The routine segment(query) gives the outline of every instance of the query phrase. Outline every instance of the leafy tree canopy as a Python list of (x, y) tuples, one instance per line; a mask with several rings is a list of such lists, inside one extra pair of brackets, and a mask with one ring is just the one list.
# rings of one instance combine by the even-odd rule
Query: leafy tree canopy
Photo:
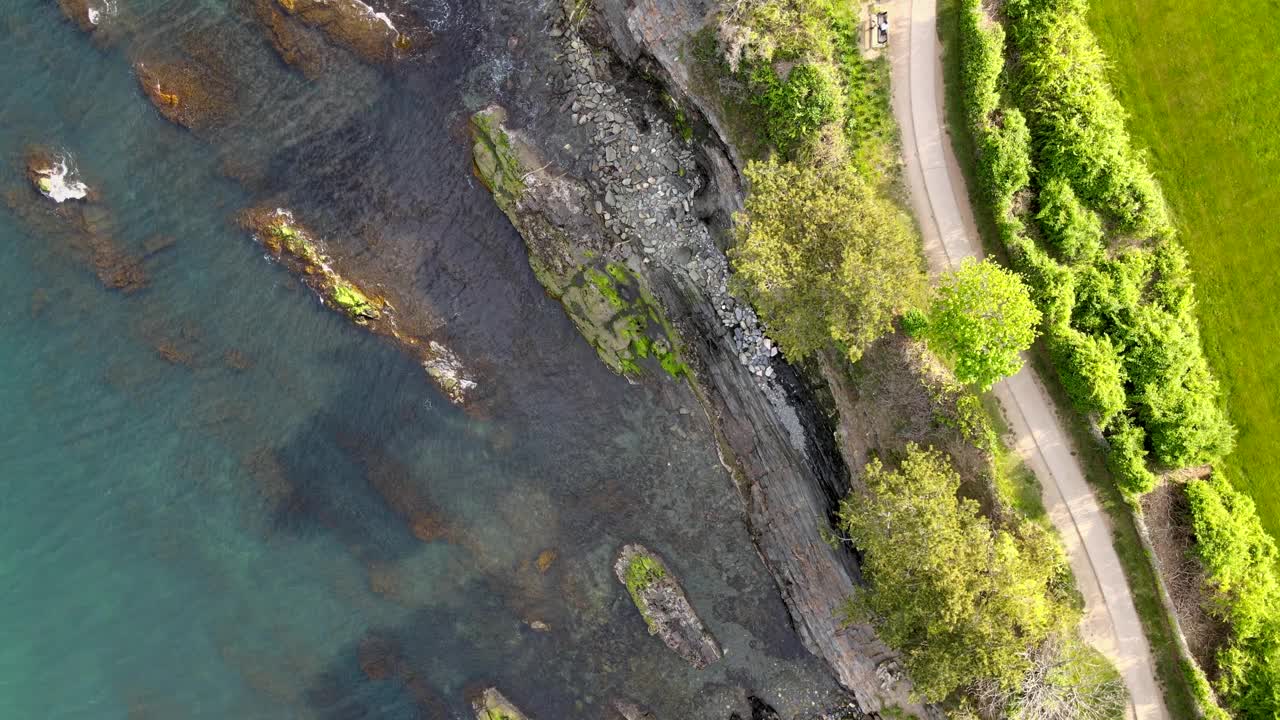
[(1020, 353), (1034, 341), (1041, 315), (1031, 298), (1029, 289), (1016, 274), (990, 261), (966, 259), (957, 270), (944, 277), (931, 304), (926, 335), (932, 348), (954, 361), (957, 379), (988, 389), (999, 379), (1017, 372), (1022, 364)]
[(840, 509), (841, 528), (863, 554), (863, 570), (870, 584), (849, 602), (849, 619), (869, 621), (888, 644), (901, 651), (918, 693), (935, 702), (957, 691), (974, 687), (980, 681), (1011, 689), (1018, 687), (1031, 669), (1031, 652), (1052, 634), (1070, 626), (1075, 616), (1065, 603), (1067, 576), (1063, 554), (1044, 529), (1025, 521), (1011, 530), (993, 528), (972, 500), (957, 497), (961, 479), (943, 454), (911, 445), (896, 472), (873, 460), (864, 471), (865, 490), (847, 499)]
[(877, 338), (891, 331), (894, 316), (920, 302), (926, 282), (913, 230), (904, 214), (846, 165), (812, 168), (772, 160), (751, 163), (745, 173), (752, 186), (743, 211), (735, 222), (738, 242), (733, 257), (740, 289), (748, 296), (788, 358), (802, 358), (834, 341), (854, 360)]

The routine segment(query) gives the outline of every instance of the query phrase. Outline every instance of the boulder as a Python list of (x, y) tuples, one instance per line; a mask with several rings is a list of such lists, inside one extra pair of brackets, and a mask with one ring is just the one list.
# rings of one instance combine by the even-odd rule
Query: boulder
[(630, 544), (623, 547), (614, 565), (615, 575), (626, 588), (649, 629), (650, 634), (657, 635), (672, 650), (696, 668), (702, 668), (722, 657), (722, 650), (712, 635), (707, 630), (689, 602), (678, 580), (659, 556), (640, 544)]

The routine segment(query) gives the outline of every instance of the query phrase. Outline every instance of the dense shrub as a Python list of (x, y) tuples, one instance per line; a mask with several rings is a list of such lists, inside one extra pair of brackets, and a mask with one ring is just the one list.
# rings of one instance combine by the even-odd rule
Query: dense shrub
[(1162, 463), (1171, 467), (1184, 467), (1212, 462), (1230, 452), (1234, 443), (1234, 431), (1218, 404), (1219, 388), (1209, 369), (1201, 351), (1199, 337), (1194, 326), (1153, 306), (1141, 306), (1132, 313), (1132, 327), (1127, 334), (1126, 371), (1132, 385), (1133, 398), (1141, 419), (1149, 434), (1153, 454)]
[(967, 257), (956, 270), (943, 276), (939, 283), (930, 306), (926, 336), (931, 347), (953, 362), (957, 380), (989, 389), (998, 379), (1015, 374), (1022, 366), (1021, 354), (1034, 341), (1041, 314), (1031, 299), (1029, 290), (1018, 275), (991, 261), (977, 262)]
[[(1117, 376), (1122, 375), (1128, 415), (1145, 431), (1141, 436), (1157, 461), (1172, 467), (1212, 462), (1231, 450), (1234, 434), (1219, 404), (1219, 389), (1203, 357), (1193, 311), (1193, 292), (1184, 252), (1168, 238), (1107, 256), (1102, 221), (1093, 209), (1103, 209), (1131, 230), (1166, 235), (1168, 220), (1151, 176), (1130, 148), (1122, 111), (1106, 83), (1104, 59), (1084, 22), (1085, 3), (1080, 0), (1011, 0), (1006, 5), (1013, 42), (1020, 52), (1015, 94), (1034, 127), (1029, 129), (1018, 109), (1001, 104), (1001, 31), (984, 19), (978, 0), (964, 0), (961, 21), (961, 48), (966, 107), (977, 138), (981, 176), (1014, 267), (1026, 278), (1043, 313), (1060, 374), (1077, 404), (1105, 420), (1116, 414)], [(1035, 219), (1044, 238), (1066, 265), (1049, 256), (1027, 233), (1023, 218), (1011, 214), (1015, 200), (1035, 175), (1040, 177)], [(1143, 454), (1126, 451), (1117, 465), (1124, 470), (1129, 488), (1148, 484), (1133, 461)], [(1122, 373), (1115, 372), (1115, 357), (1122, 359)]]
[(1103, 230), (1101, 221), (1096, 213), (1083, 206), (1066, 180), (1055, 177), (1042, 182), (1038, 196), (1040, 210), (1035, 217), (1045, 237), (1065, 259), (1071, 262), (1091, 261), (1103, 252)]
[(793, 150), (814, 138), (819, 128), (839, 118), (837, 89), (829, 67), (813, 64), (801, 63), (792, 68), (785, 78), (779, 79), (772, 65), (762, 62), (753, 67), (751, 75), (754, 90), (753, 99), (763, 114), (766, 139), (784, 155), (790, 154)]
[(1030, 668), (1018, 688), (1004, 689), (990, 682), (980, 682), (974, 692), (983, 717), (1023, 720), (1123, 720), (1128, 703), (1128, 695), (1119, 673), (1099, 651), (1074, 638), (1061, 638), (1054, 636), (1029, 653)]
[(1169, 313), (1193, 323), (1194, 290), (1185, 252), (1180, 244), (1173, 242), (1165, 242), (1158, 245), (1152, 254), (1153, 276), (1149, 292), (1151, 301)]
[(1158, 480), (1148, 467), (1145, 445), (1145, 432), (1126, 416), (1122, 415), (1114, 419), (1108, 438), (1110, 445), (1107, 460), (1107, 464), (1117, 485), (1130, 497), (1140, 497), (1155, 488)]
[(1114, 417), (1124, 410), (1126, 403), (1125, 383), (1126, 378), (1121, 355), (1109, 337), (1089, 335), (1069, 327), (1062, 328), (1050, 336), (1050, 346), (1060, 378), (1067, 393), (1080, 411), (1095, 418), (1099, 428), (1107, 429)]
[(751, 184), (744, 211), (736, 219), (737, 246), (733, 252), (734, 267), (741, 286), (788, 357), (799, 359), (835, 340), (855, 360), (872, 341), (891, 330), (894, 316), (921, 303), (926, 282), (914, 235), (907, 217), (848, 166), (814, 168), (773, 160), (751, 163), (744, 173)]
[(982, 131), (986, 129), (992, 115), (1000, 105), (1000, 83), (1004, 68), (1004, 56), (1005, 32), (999, 24), (983, 24), (979, 10), (981, 0), (961, 0), (963, 4), (960, 22), (960, 40), (962, 56), (960, 69), (966, 115), (971, 130)]
[(1040, 169), (1047, 174), (1066, 178), (1085, 201), (1113, 215), (1124, 229), (1144, 236), (1161, 235), (1169, 232), (1169, 221), (1164, 202), (1142, 158), (1132, 149), (1125, 123), (1126, 114), (1112, 92), (1106, 78), (1106, 60), (1086, 22), (1087, 3), (1082, 0), (1010, 0), (1005, 4), (1011, 39), (1020, 52), (1016, 91), (1031, 124)]
[(1263, 529), (1251, 499), (1233, 488), (1224, 478), (1215, 477), (1187, 485), (1197, 549), (1217, 596), (1216, 614), (1231, 623), (1233, 633), (1228, 645), (1220, 651), (1218, 687), (1228, 705), (1247, 718), (1272, 718), (1280, 716), (1280, 581), (1275, 573), (1280, 557), (1274, 541)]
[[(1104, 58), (1085, 23), (1086, 0), (1008, 0), (1004, 5), (1017, 58), (1016, 77), (993, 77), (1003, 64), (996, 32), (986, 26), (979, 0), (961, 0), (961, 58), (966, 110), (979, 152), (980, 175), (1002, 240), (1016, 269), (1027, 279), (1044, 314), (1050, 348), (1067, 392), (1084, 413), (1095, 413), (1109, 440), (1108, 465), (1118, 486), (1131, 497), (1146, 493), (1157, 483), (1147, 456), (1170, 468), (1215, 461), (1230, 451), (1234, 432), (1219, 404), (1219, 389), (1205, 362), (1194, 312), (1194, 293), (1184, 251), (1174, 242), (1164, 201), (1140, 154), (1131, 149), (1122, 109), (1106, 83)], [(1244, 718), (1280, 718), (1280, 594), (1275, 547), (1262, 530), (1251, 503), (1221, 479), (1190, 485), (1199, 550), (1221, 595), (1219, 614), (1234, 625), (1234, 639), (1220, 654), (1218, 688), (1233, 710)], [(1031, 176), (1039, 179), (1036, 220), (1044, 240), (1067, 266), (1050, 257), (1029, 233), (1013, 202)], [(1006, 84), (1026, 117), (1031, 136), (1025, 166), (1008, 147), (1021, 145), (1003, 137), (1016, 110), (1001, 102)], [(1109, 250), (1097, 212), (1114, 220), (1120, 231), (1148, 241), (1120, 238)], [(1196, 673), (1199, 695), (1208, 717), (1222, 717)]]
[(1015, 195), (1029, 184), (1032, 170), (1031, 137), (1024, 116), (1014, 108), (1003, 112), (999, 125), (992, 127), (981, 144), (980, 150), (983, 157), (983, 179), (999, 214), (1009, 213)]
[(804, 56), (830, 59), (833, 49), (833, 39), (829, 21), (838, 3), (834, 0), (736, 0), (728, 9), (720, 30), (720, 42), (732, 67), (736, 69), (741, 61), (760, 61), (771, 62), (777, 59), (792, 59)]

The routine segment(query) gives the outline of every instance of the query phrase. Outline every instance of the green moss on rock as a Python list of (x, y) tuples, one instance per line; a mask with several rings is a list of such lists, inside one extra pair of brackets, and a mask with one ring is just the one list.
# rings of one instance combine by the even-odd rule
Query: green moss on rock
[(474, 168), (477, 176), (490, 191), (505, 212), (517, 202), (525, 189), (521, 161), (505, 128), (506, 111), (496, 106), (477, 113), (472, 117), (473, 153)]
[(499, 691), (495, 688), (489, 688), (473, 700), (472, 704), (477, 720), (528, 720), (528, 717)]
[(381, 313), (375, 305), (366, 295), (353, 285), (344, 280), (338, 279), (334, 284), (331, 297), (335, 304), (347, 312), (350, 316), (358, 321), (379, 318)]
[(674, 344), (675, 334), (641, 280), (620, 263), (608, 263), (603, 269), (593, 266), (584, 267), (564, 290), (561, 300), (584, 336), (596, 349), (602, 360), (617, 372), (630, 375), (643, 374), (641, 361), (652, 357), (657, 358), (662, 369), (673, 377), (680, 378), (688, 369), (680, 360)]

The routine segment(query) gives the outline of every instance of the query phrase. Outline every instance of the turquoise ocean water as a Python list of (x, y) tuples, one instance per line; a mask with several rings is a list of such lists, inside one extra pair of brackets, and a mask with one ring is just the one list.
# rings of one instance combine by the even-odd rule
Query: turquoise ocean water
[[(529, 272), (520, 239), (471, 176), (464, 122), (471, 109), (529, 81), (508, 39), (537, 5), (425, 0), (412, 6), (435, 32), (431, 48), (393, 68), (373, 68), (341, 53), (327, 72), (311, 79), (279, 62), (249, 12), (231, 0), (117, 0), (120, 26), (107, 42), (68, 23), (53, 0), (8, 0), (0, 5), (0, 262), (0, 719), (373, 718), (465, 718), (467, 692), (494, 683), (538, 719), (598, 717), (615, 697), (642, 702), (666, 719), (727, 717), (744, 692), (755, 692), (791, 715), (834, 697), (831, 677), (801, 647), (740, 519), (740, 502), (684, 389), (657, 375), (634, 385), (605, 370)], [(317, 230), (336, 259), (386, 284), (437, 320), (435, 338), (450, 345), (478, 375), (477, 406), (467, 413), (447, 402), (410, 357), (325, 308), (235, 225), (238, 211), (263, 202), (290, 206)], [(609, 567), (619, 546), (640, 539), (666, 555), (729, 655), (706, 671), (693, 672), (648, 633)], [(139, 90), (130, 63), (173, 52), (194, 41), (224, 57), (236, 87), (235, 117), (223, 128), (194, 133), (164, 121)], [(94, 229), (122, 253), (141, 259), (148, 285), (127, 295), (98, 281), (92, 252), (77, 244), (23, 177), (23, 156), (32, 145), (71, 154), (82, 178), (102, 195), (90, 211)], [(543, 549), (556, 554), (545, 574), (534, 562)]]

